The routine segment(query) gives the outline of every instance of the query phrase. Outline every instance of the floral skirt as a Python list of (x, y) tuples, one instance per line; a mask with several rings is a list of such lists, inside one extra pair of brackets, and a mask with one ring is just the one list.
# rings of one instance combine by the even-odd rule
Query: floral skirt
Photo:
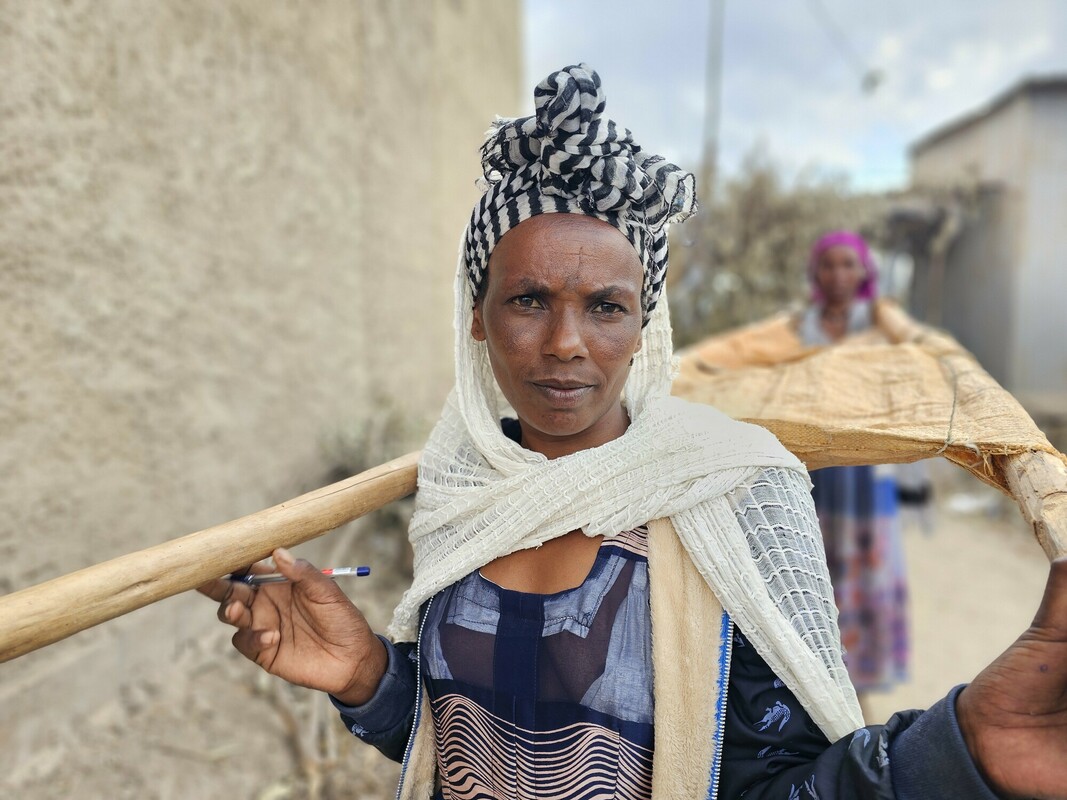
[(857, 691), (886, 689), (906, 679), (909, 650), (906, 574), (896, 488), (891, 468), (860, 466), (828, 468), (812, 472), (813, 494), (822, 532), (837, 604), (846, 664)]

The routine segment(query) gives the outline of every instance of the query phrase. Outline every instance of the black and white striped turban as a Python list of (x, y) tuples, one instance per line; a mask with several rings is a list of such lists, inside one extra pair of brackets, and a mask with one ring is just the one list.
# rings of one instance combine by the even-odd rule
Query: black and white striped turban
[(534, 91), (535, 115), (513, 119), (498, 119), (489, 131), (481, 152), (486, 189), (475, 206), (465, 235), (463, 257), (474, 298), (482, 287), (491, 251), (504, 234), (524, 220), (541, 213), (567, 213), (588, 215), (606, 221), (624, 234), (638, 253), (645, 270), (642, 305), (646, 325), (663, 289), (668, 259), (667, 225), (687, 219), (696, 210), (695, 177), (657, 155), (645, 154), (632, 138), (630, 131), (604, 116), (605, 97), (598, 74), (584, 63), (551, 73)]

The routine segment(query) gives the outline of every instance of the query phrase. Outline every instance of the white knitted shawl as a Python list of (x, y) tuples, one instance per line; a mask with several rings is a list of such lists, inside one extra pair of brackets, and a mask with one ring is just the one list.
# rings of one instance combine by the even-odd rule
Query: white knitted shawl
[(625, 400), (631, 423), (624, 435), (604, 445), (552, 460), (521, 447), (501, 432), (502, 405), (484, 344), (471, 337), (471, 294), (461, 256), (455, 283), (456, 385), (423, 452), (419, 466), (416, 508), (409, 533), (414, 550), (414, 581), (396, 609), (389, 635), (398, 640), (414, 640), (419, 607), (437, 592), (497, 558), (581, 528), (587, 535), (613, 536), (658, 518), (669, 516), (694, 563), (724, 607), (772, 669), (794, 693), (831, 742), (863, 725), (858, 703), (842, 662), (839, 640), (824, 562), (816, 575), (800, 552), (811, 552), (810, 542), (799, 544), (775, 529), (747, 538), (724, 496), (760, 469), (772, 466), (803, 471), (803, 465), (763, 428), (734, 421), (712, 408), (669, 397), (673, 362), (667, 302), (661, 300), (644, 331), (642, 345), (626, 383)]

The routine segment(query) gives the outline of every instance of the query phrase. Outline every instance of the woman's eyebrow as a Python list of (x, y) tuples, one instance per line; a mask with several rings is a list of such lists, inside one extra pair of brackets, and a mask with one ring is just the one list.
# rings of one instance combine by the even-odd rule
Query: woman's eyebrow
[[(543, 296), (552, 294), (553, 290), (545, 283), (529, 277), (518, 277), (513, 281), (508, 283), (505, 293), (512, 296), (523, 295)], [(635, 287), (619, 284), (610, 284), (605, 286), (599, 286), (585, 295), (592, 300), (604, 300), (627, 296), (635, 292)]]
[(528, 277), (519, 277), (512, 282), (508, 288), (507, 294), (519, 294), (542, 295), (549, 293), (548, 287), (540, 282)]
[(629, 287), (622, 285), (615, 285), (613, 284), (601, 287), (590, 293), (589, 297), (593, 300), (601, 300), (614, 299), (622, 296), (624, 297), (634, 293), (634, 287)]

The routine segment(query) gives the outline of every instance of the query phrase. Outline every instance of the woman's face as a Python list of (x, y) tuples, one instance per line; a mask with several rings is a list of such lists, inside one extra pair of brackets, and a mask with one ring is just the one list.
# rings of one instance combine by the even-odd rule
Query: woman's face
[(471, 335), (487, 344), (488, 356), (499, 386), (519, 418), (524, 446), (553, 458), (603, 444), (623, 434), (629, 421), (620, 399), (631, 359), (641, 345), (643, 269), (635, 251), (621, 232), (594, 217), (557, 213), (539, 215), (524, 221), (504, 235), (491, 254), (485, 286), (475, 306)]
[(815, 272), (815, 281), (828, 303), (833, 304), (851, 303), (866, 276), (866, 270), (854, 249), (846, 245), (836, 245), (827, 249), (820, 255)]

